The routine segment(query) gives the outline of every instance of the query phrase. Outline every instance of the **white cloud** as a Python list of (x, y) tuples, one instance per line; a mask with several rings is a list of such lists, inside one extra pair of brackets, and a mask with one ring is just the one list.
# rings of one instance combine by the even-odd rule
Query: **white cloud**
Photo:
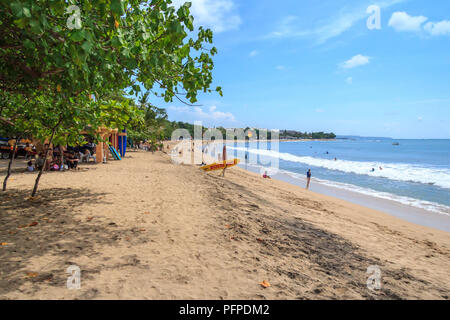
[(322, 113), (325, 111), (323, 109), (319, 108), (318, 108), (314, 110), (318, 113)]
[(397, 31), (420, 31), (423, 23), (429, 19), (423, 16), (411, 16), (404, 12), (394, 12), (391, 17), (389, 21), (388, 25), (392, 27)]
[(229, 112), (224, 112), (217, 110), (217, 106), (210, 106), (206, 111), (201, 107), (191, 107), (183, 106), (179, 107), (175, 106), (171, 106), (167, 109), (180, 113), (184, 113), (189, 115), (193, 117), (197, 120), (204, 120), (227, 121), (235, 121), (235, 118), (233, 114)]
[(429, 22), (424, 26), (424, 30), (434, 36), (445, 35), (450, 35), (450, 21), (444, 20), (443, 21), (435, 23), (433, 22)]
[(417, 32), (424, 31), (433, 36), (450, 35), (450, 21), (445, 20), (438, 22), (428, 22), (424, 24), (428, 19), (427, 17), (423, 16), (411, 16), (405, 12), (394, 12), (391, 17), (388, 25), (394, 28), (395, 30), (400, 32), (405, 31), (412, 31)]
[(252, 57), (253, 57), (259, 54), (259, 52), (255, 50), (254, 50), (250, 52), (249, 56)]
[(348, 77), (347, 79), (346, 77), (346, 83), (348, 84), (352, 84), (353, 82), (353, 78), (352, 77)]
[[(369, 17), (366, 11), (368, 5), (364, 5), (352, 10), (348, 11), (341, 10), (339, 14), (327, 20), (319, 20), (317, 27), (307, 30), (302, 30), (298, 28), (298, 17), (291, 15), (282, 19), (277, 29), (266, 36), (266, 38), (294, 38), (298, 37), (303, 38), (307, 37), (314, 39), (317, 44), (321, 44), (331, 39), (340, 35), (348, 30), (357, 23)], [(387, 0), (376, 3), (381, 9), (385, 9), (399, 3), (406, 1), (407, 0)]]
[(182, 113), (186, 113), (191, 112), (192, 108), (190, 108), (186, 106), (176, 107), (178, 106), (171, 106), (167, 109), (177, 112)]
[(419, 117), (416, 119), (420, 122), (423, 121), (423, 117)]
[(205, 114), (213, 119), (218, 120), (226, 120), (235, 121), (235, 118), (233, 114), (229, 112), (226, 112), (218, 111), (216, 106), (211, 106), (209, 109), (209, 113), (205, 113)]
[(194, 25), (197, 27), (202, 26), (210, 28), (215, 32), (221, 32), (238, 29), (242, 22), (240, 16), (237, 12), (236, 6), (233, 0), (173, 0), (173, 5), (177, 8), (187, 1), (193, 3), (190, 9), (191, 13), (194, 17)]
[(298, 19), (298, 17), (294, 16), (287, 16), (281, 20), (280, 24), (277, 29), (277, 30), (270, 33), (267, 37), (271, 38), (274, 37), (274, 38), (279, 37), (287, 37), (298, 36), (307, 35), (308, 33), (309, 32), (298, 31), (294, 29), (294, 24)]
[(340, 64), (341, 68), (348, 69), (350, 69), (362, 66), (370, 63), (370, 57), (359, 54)]
[(281, 71), (286, 70), (286, 67), (282, 65), (278, 65), (277, 67), (276, 65), (276, 70), (277, 70)]

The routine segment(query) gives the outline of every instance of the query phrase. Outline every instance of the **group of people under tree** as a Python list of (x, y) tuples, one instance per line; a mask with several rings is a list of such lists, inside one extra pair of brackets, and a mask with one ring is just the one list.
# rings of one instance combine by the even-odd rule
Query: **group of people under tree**
[[(53, 147), (49, 144), (45, 144), (43, 150), (39, 152), (34, 162), (31, 159), (27, 164), (27, 171), (31, 172), (42, 168), (46, 171), (60, 171), (73, 169), (77, 169), (79, 162), (89, 162), (92, 158), (96, 163), (95, 148), (95, 143), (88, 143), (84, 145), (75, 147), (58, 145)], [(44, 158), (48, 150), (47, 160)]]

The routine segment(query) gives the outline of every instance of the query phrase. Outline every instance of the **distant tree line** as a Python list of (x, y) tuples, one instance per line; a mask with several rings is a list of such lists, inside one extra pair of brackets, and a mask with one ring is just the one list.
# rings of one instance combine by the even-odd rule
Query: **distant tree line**
[[(279, 133), (279, 139), (287, 140), (304, 139), (335, 139), (336, 137), (335, 133), (315, 132), (303, 132), (291, 130), (281, 130)], [(227, 131), (234, 130), (238, 131), (243, 130), (246, 134), (244, 139), (271, 139), (271, 131), (265, 129), (263, 133), (261, 129), (253, 129), (248, 127), (244, 128), (227, 129), (223, 127), (217, 127), (213, 129), (217, 129), (222, 135), (224, 139), (227, 135)], [(170, 140), (173, 132), (178, 129), (186, 129), (189, 133), (191, 137), (194, 137), (194, 125), (189, 123), (178, 121), (170, 121), (165, 119), (163, 126), (163, 139)], [(202, 133), (204, 133), (209, 129), (205, 127), (202, 127)]]
[(335, 139), (336, 137), (337, 136), (333, 133), (317, 132), (309, 132), (311, 133), (305, 132), (303, 133), (299, 131), (288, 130), (284, 130), (280, 132), (280, 139)]

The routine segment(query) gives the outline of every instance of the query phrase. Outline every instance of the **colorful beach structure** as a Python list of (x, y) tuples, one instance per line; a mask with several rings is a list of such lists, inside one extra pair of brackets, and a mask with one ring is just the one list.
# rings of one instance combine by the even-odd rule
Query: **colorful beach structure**
[[(124, 140), (124, 138), (119, 139), (120, 136), (125, 137), (125, 144), (127, 132), (119, 132), (118, 128), (114, 129), (104, 127), (100, 127), (96, 132), (100, 137), (103, 141), (98, 143), (95, 150), (96, 156), (96, 162), (100, 163), (110, 158), (117, 159), (117, 156), (113, 155), (110, 149), (110, 146), (116, 150), (119, 150), (119, 140)], [(40, 150), (43, 150), (45, 144), (49, 142), (46, 139), (43, 144), (40, 140), (33, 140), (33, 144)], [(82, 132), (82, 134), (89, 134), (89, 132), (85, 131), (87, 132)], [(122, 149), (125, 150), (125, 149), (122, 145)]]
[(126, 129), (122, 130), (118, 135), (118, 147), (115, 149), (119, 151), (121, 157), (124, 157), (126, 153), (127, 145), (127, 133)]
[[(125, 154), (126, 146), (124, 149), (123, 143), (124, 139), (126, 144), (126, 138), (127, 134), (125, 130), (121, 132), (117, 129), (113, 129), (102, 127), (97, 130), (97, 132), (100, 136), (104, 142), (98, 143), (96, 149), (96, 159), (97, 163), (103, 162), (104, 159), (108, 159), (110, 156), (116, 159), (115, 155), (111, 154), (110, 146), (114, 148), (114, 150), (123, 150), (123, 155), (121, 151), (122, 158)], [(119, 141), (121, 145), (119, 149)]]

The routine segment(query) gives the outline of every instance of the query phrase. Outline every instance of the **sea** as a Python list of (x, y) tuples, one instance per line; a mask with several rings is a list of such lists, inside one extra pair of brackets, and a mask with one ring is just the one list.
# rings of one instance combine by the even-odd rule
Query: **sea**
[(227, 144), (227, 158), (236, 157), (241, 159), (241, 167), (262, 173), (266, 171), (270, 174), (282, 174), (303, 185), (307, 170), (311, 169), (313, 182), (382, 199), (391, 200), (413, 208), (418, 208), (441, 215), (450, 216), (450, 140), (427, 140), (349, 137), (342, 137), (332, 141), (315, 141), (249, 142), (239, 142)]

